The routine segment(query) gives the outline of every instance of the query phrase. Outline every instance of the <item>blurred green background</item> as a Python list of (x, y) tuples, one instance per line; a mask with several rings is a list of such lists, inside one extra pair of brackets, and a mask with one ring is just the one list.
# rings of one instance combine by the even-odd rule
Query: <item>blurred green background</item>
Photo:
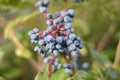
[[(74, 9), (76, 13), (75, 17), (73, 20), (73, 25), (75, 32), (78, 36), (80, 36), (83, 41), (84, 45), (83, 49), (81, 51), (81, 55), (83, 56), (83, 60), (88, 62), (90, 67), (89, 71), (87, 73), (81, 72), (79, 74), (80, 76), (77, 75), (73, 76), (74, 80), (120, 80), (119, 75), (120, 77), (120, 51), (116, 52), (120, 49), (120, 43), (117, 50), (117, 47), (120, 37), (120, 0), (88, 0), (84, 2), (80, 3), (74, 3), (73, 0), (67, 0), (68, 7)], [(46, 19), (40, 14), (38, 9), (34, 6), (37, 1), (38, 0), (0, 0), (0, 80), (34, 80), (35, 77), (38, 72), (36, 66), (40, 64), (41, 66), (42, 64), (42, 59), (38, 54), (33, 51), (35, 45), (31, 44), (30, 40), (28, 34), (27, 36), (28, 31), (36, 27), (40, 29), (41, 31), (45, 30), (47, 26), (46, 23)], [(65, 9), (64, 2), (63, 0), (51, 0), (51, 2), (47, 10), (53, 14), (57, 11), (59, 11)], [(67, 80), (63, 78), (59, 80)]]

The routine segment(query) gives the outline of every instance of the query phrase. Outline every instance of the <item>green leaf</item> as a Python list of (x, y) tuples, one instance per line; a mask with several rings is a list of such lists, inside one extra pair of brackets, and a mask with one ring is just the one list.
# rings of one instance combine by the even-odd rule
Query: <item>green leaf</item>
[(64, 69), (60, 69), (62, 70), (56, 70), (52, 75), (52, 76), (51, 80), (65, 80), (70, 76), (67, 74), (65, 74)]
[(34, 80), (49, 80), (48, 75), (48, 73), (47, 66), (45, 66), (44, 72), (39, 72), (36, 76)]
[[(4, 73), (3, 74), (7, 79), (11, 79), (19, 77), (22, 73), (22, 71), (18, 68), (15, 68), (8, 70)], [(0, 80), (1, 80), (1, 79), (0, 78)]]
[(107, 67), (109, 68), (106, 68), (106, 70), (109, 76), (113, 79), (118, 79), (120, 75), (120, 73), (119, 73), (111, 67)]
[(23, 49), (16, 49), (16, 52), (15, 52), (17, 56), (22, 57), (28, 59), (30, 59), (32, 56), (31, 50), (30, 52), (29, 50), (25, 48)]
[(99, 70), (99, 72), (98, 72), (100, 76), (100, 79), (102, 80), (106, 80), (106, 79), (102, 72)]
[(48, 77), (47, 74), (45, 78), (44, 75), (46, 74), (42, 73), (38, 73), (34, 80), (50, 80), (46, 77)]
[(106, 61), (105, 60), (95, 49), (90, 46), (88, 46), (89, 52), (90, 50), (90, 55), (95, 59), (98, 61), (103, 65), (105, 65)]
[(84, 71), (78, 71), (73, 77), (74, 80), (96, 80), (96, 78), (94, 77), (92, 77), (94, 76), (89, 73)]
[(56, 71), (52, 73), (52, 77), (50, 78), (48, 78), (48, 71), (46, 66), (44, 72), (40, 73), (38, 73), (34, 80), (65, 80), (70, 76), (66, 74), (65, 75), (64, 69), (58, 70), (56, 70)]

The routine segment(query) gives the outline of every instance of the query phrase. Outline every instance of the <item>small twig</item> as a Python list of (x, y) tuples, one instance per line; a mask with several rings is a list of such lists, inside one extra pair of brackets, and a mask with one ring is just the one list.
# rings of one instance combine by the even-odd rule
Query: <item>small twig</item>
[(119, 40), (116, 52), (116, 55), (114, 60), (113, 67), (117, 67), (119, 65), (120, 61), (120, 40)]
[(65, 55), (64, 54), (63, 52), (61, 55), (63, 58), (64, 59), (64, 63), (68, 63), (68, 61)]
[[(15, 33), (13, 29), (10, 30), (10, 35), (11, 39), (14, 43), (19, 49), (24, 49), (24, 47), (20, 42), (15, 35)], [(32, 65), (36, 71), (37, 72), (42, 72), (41, 68), (40, 70), (40, 65), (33, 59), (28, 59), (27, 57), (27, 59)]]
[(113, 22), (103, 36), (99, 42), (97, 46), (97, 51), (100, 52), (102, 51), (108, 42), (111, 37), (111, 36), (115, 31), (117, 27)]
[(15, 33), (13, 29), (11, 29), (9, 33), (10, 33), (10, 36), (12, 40), (18, 48), (23, 49), (23, 46), (19, 41), (15, 35)]
[(49, 63), (48, 69), (49, 73), (48, 72), (48, 77), (51, 78), (52, 74), (52, 65), (54, 62), (56, 58), (57, 57), (53, 55), (52, 58)]

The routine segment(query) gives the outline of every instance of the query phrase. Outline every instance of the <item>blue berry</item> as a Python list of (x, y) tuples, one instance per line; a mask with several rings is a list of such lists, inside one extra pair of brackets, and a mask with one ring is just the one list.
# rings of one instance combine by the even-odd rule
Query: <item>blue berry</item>
[(53, 51), (53, 49), (49, 49), (48, 52), (48, 53), (52, 53)]
[(50, 0), (43, 0), (44, 7), (45, 6), (47, 6), (49, 4)]
[(77, 46), (79, 46), (79, 42), (76, 40), (75, 39), (74, 44)]
[(43, 34), (44, 36), (48, 35), (48, 31), (44, 31)]
[(40, 47), (37, 51), (39, 52), (37, 53), (41, 53), (42, 51), (42, 49)]
[(56, 42), (61, 44), (63, 40), (62, 37), (57, 37), (56, 40)]
[(53, 23), (55, 26), (59, 24), (60, 23), (60, 19), (58, 18), (59, 19), (55, 19), (54, 18)]
[(54, 43), (50, 43), (50, 45), (49, 43), (50, 49), (54, 49), (55, 47)]
[(51, 35), (47, 35), (45, 41), (49, 41), (48, 42), (55, 40), (54, 39)]
[(72, 17), (73, 17), (75, 13), (73, 9), (69, 9), (71, 10), (68, 10), (69, 16)]
[(69, 69), (73, 67), (73, 65), (69, 64), (64, 64), (63, 67), (65, 68), (69, 68)]
[(52, 27), (54, 26), (48, 26), (47, 30), (52, 30)]
[(29, 36), (32, 38), (30, 39), (34, 40), (38, 38), (38, 35), (34, 34), (33, 34)]
[(60, 16), (60, 12), (56, 12), (55, 15), (56, 19), (57, 18)]
[(72, 67), (73, 69), (73, 65), (72, 64), (68, 64), (67, 68), (71, 69)]
[(55, 66), (53, 64), (52, 66), (52, 72), (56, 71), (55, 70)]
[(69, 30), (65, 31), (69, 34), (73, 33), (72, 32), (71, 29), (67, 29)]
[(71, 70), (67, 68), (66, 67), (65, 72), (66, 74), (70, 74)]
[(61, 69), (63, 67), (62, 64), (58, 64), (57, 67), (59, 69)]
[(50, 26), (52, 25), (52, 21), (51, 20), (47, 20), (46, 23), (49, 27)]
[(39, 31), (39, 29), (38, 28), (35, 28), (34, 27), (33, 32), (38, 33)]
[(46, 7), (41, 7), (39, 8), (41, 13), (47, 12), (45, 11), (47, 10)]
[(63, 17), (67, 16), (68, 14), (68, 12), (66, 11), (62, 11), (61, 14)]
[(65, 29), (71, 29), (72, 26), (71, 23), (65, 23), (64, 25)]
[(63, 67), (66, 68), (68, 67), (68, 64), (64, 64)]
[(79, 54), (78, 51), (71, 51), (71, 56), (76, 58), (78, 55)]
[(45, 49), (48, 50), (50, 49), (50, 44), (46, 44)]
[(48, 19), (52, 19), (52, 15), (49, 13), (48, 12), (47, 17)]
[(43, 63), (48, 63), (50, 60), (48, 57), (46, 59), (45, 57)]
[(31, 43), (37, 43), (39, 41), (35, 40), (31, 40)]
[(65, 36), (64, 39), (64, 41), (67, 41), (68, 39), (69, 38)]
[(86, 62), (85, 61), (82, 65), (82, 70), (87, 70), (89, 66), (90, 65)]
[(60, 44), (56, 44), (56, 48), (59, 49), (62, 47)]
[(39, 50), (39, 46), (36, 46), (34, 49), (34, 51), (38, 51)]
[(72, 20), (69, 16), (65, 16), (64, 18), (64, 22), (71, 22)]
[(37, 8), (41, 6), (42, 6), (43, 2), (42, 4), (42, 1), (38, 1), (35, 5)]
[(41, 46), (43, 46), (45, 43), (46, 42), (42, 39), (38, 41), (38, 44)]
[(71, 51), (76, 49), (76, 48), (75, 44), (71, 44), (69, 47), (69, 48)]
[(83, 45), (82, 47), (82, 44), (79, 44), (78, 48), (81, 49), (82, 49)]
[(57, 50), (54, 50), (53, 53), (56, 57), (57, 56), (61, 53)]
[(70, 34), (69, 37), (72, 41), (73, 40), (77, 38), (75, 34)]
[(71, 44), (70, 46), (70, 50), (75, 50), (76, 48), (75, 44)]
[(28, 34), (30, 36), (35, 33), (33, 31), (29, 31)]
[(54, 64), (56, 67), (59, 63), (59, 59), (55, 59)]
[(41, 56), (44, 57), (45, 57), (47, 52), (44, 50), (41, 51)]
[(80, 37), (77, 37), (77, 40), (80, 41), (81, 41)]
[(73, 43), (73, 41), (69, 39), (66, 41), (67, 46), (68, 45), (69, 45)]
[(60, 53), (64, 52), (64, 50), (62, 47), (60, 50), (59, 48), (59, 52), (62, 52)]

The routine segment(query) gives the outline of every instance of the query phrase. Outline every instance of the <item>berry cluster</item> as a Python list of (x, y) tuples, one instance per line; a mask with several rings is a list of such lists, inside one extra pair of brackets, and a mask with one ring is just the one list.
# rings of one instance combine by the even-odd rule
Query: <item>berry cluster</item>
[[(49, 71), (49, 76), (51, 76), (51, 72), (54, 72), (58, 67), (58, 69), (65, 68), (65, 73), (70, 74), (72, 69), (73, 69), (73, 65), (68, 63), (68, 57), (71, 57), (71, 53), (74, 52), (74, 54), (77, 54), (82, 47), (82, 42), (80, 38), (81, 37), (76, 36), (73, 32), (75, 30), (73, 30), (71, 22), (74, 17), (75, 13), (73, 9), (69, 9), (58, 12), (56, 12), (54, 16), (52, 14), (48, 13), (47, 12), (47, 7), (50, 1), (51, 0), (44, 0), (37, 2), (36, 7), (38, 7), (40, 11), (47, 20), (46, 23), (48, 26), (46, 30), (42, 32), (40, 32), (38, 28), (34, 28), (34, 29), (28, 32), (29, 37), (30, 36), (32, 44), (33, 43), (39, 44), (34, 48), (34, 51), (36, 51), (41, 54), (42, 57), (44, 57), (44, 63), (48, 63), (49, 65), (48, 69)], [(61, 55), (65, 60), (65, 64), (61, 64), (57, 56)]]

